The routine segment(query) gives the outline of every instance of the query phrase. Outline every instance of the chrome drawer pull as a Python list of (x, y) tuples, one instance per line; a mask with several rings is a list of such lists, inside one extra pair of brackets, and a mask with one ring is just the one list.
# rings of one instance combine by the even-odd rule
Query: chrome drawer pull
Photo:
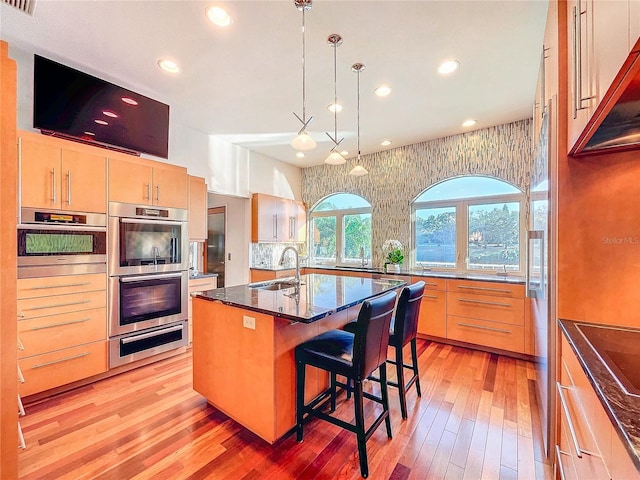
[(25, 350), (25, 348), (22, 342), (18, 336), (17, 341), (17, 346), (18, 350), (23, 351)]
[(54, 360), (49, 362), (34, 365), (30, 368), (35, 369), (40, 368), (56, 364), (75, 359), (83, 357), (89, 355), (89, 352), (85, 352), (80, 354), (68, 357), (63, 358), (58, 360)]
[(59, 304), (55, 304), (42, 306), (27, 308), (25, 308), (26, 311), (37, 310), (41, 310), (50, 308), (63, 307), (68, 306), (79, 305), (91, 303), (91, 301), (89, 300), (84, 300), (82, 301), (65, 303)]
[(51, 173), (52, 175), (52, 202), (54, 206), (57, 202), (56, 189), (57, 189), (56, 182), (56, 170), (54, 167)]
[(67, 200), (67, 204), (70, 206), (72, 202), (71, 195), (71, 172), (72, 171), (68, 170), (67, 175), (67, 187), (68, 191)]
[(437, 283), (427, 282), (425, 282), (425, 285), (428, 286), (432, 286), (437, 287), (438, 285)]
[(462, 302), (478, 304), (496, 306), (508, 307), (512, 307), (512, 305), (510, 304), (501, 303), (497, 302), (493, 302), (477, 300), (461, 298), (458, 298), (459, 301)]
[(579, 443), (574, 425), (563, 390), (571, 390), (571, 388), (563, 385), (559, 382), (555, 382), (557, 383), (557, 388), (563, 410), (565, 414), (567, 421), (571, 438), (575, 448), (577, 457), (582, 459), (582, 454), (596, 457), (601, 458), (600, 455), (581, 448)]
[(483, 326), (458, 322), (457, 324), (460, 326), (468, 327), (473, 328), (490, 331), (504, 333), (513, 333), (509, 330)]
[(82, 323), (90, 320), (90, 317), (89, 317), (81, 319), (72, 321), (58, 323), (35, 327), (34, 327), (29, 330), (33, 331), (51, 328), (54, 328), (62, 326), (75, 324), (80, 323)]
[(18, 382), (22, 384), (23, 383), (25, 383), (25, 380), (20, 367), (18, 364), (17, 368), (18, 378)]
[(75, 283), (65, 284), (55, 285), (39, 286), (31, 287), (30, 290), (42, 290), (46, 289), (63, 288), (67, 287), (86, 286), (91, 285), (91, 282), (84, 282), (80, 283)]
[(511, 293), (513, 292), (509, 289), (501, 289), (486, 287), (484, 287), (466, 286), (463, 285), (461, 286), (456, 287), (460, 289), (477, 290), (494, 292), (505, 293)]
[(19, 442), (18, 447), (22, 449), (26, 449), (26, 445), (22, 431), (19, 421), (18, 423), (18, 436)]
[(20, 395), (18, 393), (17, 397), (18, 405), (18, 410), (19, 416), (24, 416), (26, 415)]
[(433, 299), (437, 299), (440, 297), (433, 295), (423, 294), (424, 299), (425, 298)]
[(570, 456), (570, 454), (561, 450), (558, 444), (555, 446), (557, 462), (561, 480), (566, 480), (563, 463), (562, 462), (561, 455)]
[(129, 343), (145, 339), (150, 338), (164, 334), (182, 330), (184, 326), (178, 325), (169, 328), (158, 330), (151, 332), (121, 339), (121, 344), (125, 345)]

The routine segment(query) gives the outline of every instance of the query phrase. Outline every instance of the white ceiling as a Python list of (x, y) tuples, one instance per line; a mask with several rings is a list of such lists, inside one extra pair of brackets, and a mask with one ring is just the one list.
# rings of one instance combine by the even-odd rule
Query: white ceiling
[[(321, 164), (333, 145), (324, 132), (334, 132), (333, 115), (326, 107), (333, 99), (333, 49), (327, 43), (327, 36), (338, 32), (345, 41), (337, 50), (337, 95), (345, 110), (338, 114), (338, 132), (350, 157), (355, 156), (357, 141), (357, 76), (350, 68), (357, 61), (367, 66), (361, 74), (360, 151), (364, 154), (463, 132), (462, 121), (470, 117), (479, 121), (473, 130), (521, 119), (531, 115), (547, 7), (547, 0), (459, 1), (347, 1), (315, 0), (306, 17), (306, 113), (315, 117), (308, 130), (319, 146), (299, 160), (289, 143), (301, 125), (291, 112), (302, 115), (302, 15), (290, 0), (262, 1), (176, 1), (38, 0), (33, 17), (0, 3), (1, 39), (170, 104), (172, 121), (300, 167)], [(204, 8), (213, 3), (226, 7), (234, 22), (224, 29), (207, 22)], [(183, 72), (175, 77), (160, 71), (155, 63), (162, 56), (178, 61)], [(457, 58), (460, 70), (445, 79), (436, 72), (440, 61)], [(373, 88), (384, 83), (394, 88), (389, 98), (374, 97)], [(381, 147), (382, 139), (391, 139), (393, 145)]]

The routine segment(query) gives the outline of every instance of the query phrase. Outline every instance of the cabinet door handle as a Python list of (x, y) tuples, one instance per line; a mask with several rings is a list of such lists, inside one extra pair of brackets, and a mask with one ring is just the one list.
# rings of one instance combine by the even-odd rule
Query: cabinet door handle
[(90, 300), (85, 300), (81, 301), (73, 302), (58, 304), (53, 304), (42, 306), (33, 307), (29, 308), (25, 308), (26, 311), (37, 310), (41, 310), (51, 308), (69, 306), (85, 304), (90, 303)]
[(569, 452), (562, 451), (559, 446), (559, 445), (556, 444), (555, 448), (556, 452), (557, 466), (558, 464), (558, 470), (560, 474), (560, 479), (562, 480), (566, 480), (566, 478), (562, 461), (561, 455), (570, 456)]
[(438, 285), (437, 283), (427, 282), (425, 282), (425, 286), (432, 286), (437, 287)]
[(18, 364), (17, 368), (18, 378), (18, 382), (22, 384), (25, 383), (25, 380), (20, 367)]
[(273, 239), (277, 239), (277, 214), (273, 214)]
[(156, 185), (156, 201), (159, 202), (160, 202), (160, 185)]
[(559, 382), (556, 382), (557, 386), (558, 395), (560, 399), (561, 405), (566, 417), (569, 430), (571, 438), (575, 448), (577, 457), (582, 458), (582, 454), (596, 457), (600, 457), (600, 455), (589, 451), (582, 448), (579, 443), (574, 425), (574, 423), (569, 410), (566, 398), (564, 394), (564, 390), (572, 390), (572, 388), (563, 385)]
[(434, 295), (424, 294), (423, 293), (423, 298), (434, 299), (438, 299), (438, 297)]
[(56, 171), (55, 166), (52, 170), (52, 200), (51, 198), (53, 206), (57, 203), (57, 199), (56, 188), (57, 188), (56, 183)]
[(71, 188), (72, 190), (71, 183), (71, 172), (72, 171), (68, 170), (67, 175), (67, 188), (68, 192), (67, 199), (67, 204), (70, 206), (72, 202), (72, 197)]
[(83, 282), (81, 283), (71, 283), (67, 284), (51, 285), (38, 286), (30, 287), (29, 291), (30, 290), (41, 290), (57, 288), (71, 287), (82, 286), (87, 286), (91, 284), (90, 282)]
[(24, 351), (25, 349), (25, 348), (22, 342), (18, 336), (17, 341), (17, 347), (19, 351)]
[(508, 289), (502, 289), (487, 287), (480, 287), (472, 286), (460, 285), (456, 288), (468, 290), (475, 290), (492, 292), (503, 293), (512, 293), (512, 290)]
[(22, 449), (26, 449), (26, 445), (22, 431), (19, 421), (18, 423), (18, 441), (19, 439), (18, 447)]
[(44, 329), (55, 328), (62, 326), (70, 325), (75, 324), (82, 323), (86, 322), (90, 320), (90, 316), (82, 319), (71, 321), (52, 324), (42, 326), (34, 327), (29, 330), (33, 331), (42, 330)]
[(18, 407), (18, 412), (19, 416), (24, 416), (26, 415), (22, 401), (20, 396), (18, 393), (17, 397)]
[(44, 367), (49, 366), (71, 360), (81, 358), (89, 355), (89, 352), (83, 352), (83, 353), (48, 362), (33, 365), (31, 368), (36, 369)]
[(151, 201), (151, 184), (149, 183), (145, 183), (147, 191), (147, 193), (146, 197), (143, 198), (150, 201)]
[[(25, 316), (21, 309), (18, 306), (17, 309), (17, 317), (20, 318), (24, 318)], [(19, 342), (19, 339), (18, 340)]]
[(513, 333), (509, 330), (483, 326), (481, 325), (470, 324), (461, 322), (456, 323), (460, 326), (479, 329), (484, 330), (495, 332), (504, 333), (509, 333), (507, 334)]
[[(575, 52), (575, 88), (574, 119), (577, 118), (577, 111), (588, 107), (583, 107), (583, 102), (596, 98), (594, 94), (588, 97), (583, 97), (582, 84), (582, 17), (587, 15), (587, 10), (582, 11), (582, 4), (581, 0), (577, 0), (577, 5), (574, 9), (574, 28), (575, 42), (574, 46)], [(586, 35), (588, 35), (588, 30), (586, 30)]]
[(496, 302), (485, 301), (469, 299), (462, 298), (458, 298), (458, 301), (468, 303), (495, 306), (508, 307), (512, 307), (512, 305), (511, 304)]

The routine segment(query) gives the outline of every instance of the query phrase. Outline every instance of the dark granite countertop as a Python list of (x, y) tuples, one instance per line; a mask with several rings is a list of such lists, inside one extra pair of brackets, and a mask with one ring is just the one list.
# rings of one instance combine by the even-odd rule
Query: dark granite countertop
[[(640, 473), (640, 397), (627, 394), (620, 386), (602, 360), (595, 352), (583, 335), (578, 329), (576, 325), (590, 325), (586, 322), (577, 322), (559, 318), (558, 322), (564, 334), (575, 353), (598, 398), (612, 423), (614, 428), (638, 470)], [(628, 330), (634, 330), (626, 327), (619, 327)]]
[[(311, 323), (332, 314), (349, 308), (377, 295), (406, 285), (406, 281), (400, 280), (376, 279), (318, 274), (301, 275), (302, 284), (296, 296), (294, 287), (274, 291), (255, 288), (245, 285), (221, 288), (200, 293), (197, 297), (212, 301), (219, 301), (224, 304), (305, 323)], [(259, 282), (265, 284), (284, 281), (284, 279), (268, 282)]]
[(395, 275), (402, 276), (413, 276), (417, 277), (472, 280), (507, 283), (520, 284), (525, 284), (525, 278), (512, 275), (482, 274), (469, 274), (454, 272), (433, 271), (418, 269), (402, 269), (396, 272), (386, 272), (382, 269), (378, 268), (369, 268), (334, 266), (317, 265), (315, 266), (308, 266), (304, 268), (320, 269), (331, 271), (347, 271), (352, 272), (357, 271), (365, 273), (378, 274), (382, 274), (386, 276), (391, 276)]

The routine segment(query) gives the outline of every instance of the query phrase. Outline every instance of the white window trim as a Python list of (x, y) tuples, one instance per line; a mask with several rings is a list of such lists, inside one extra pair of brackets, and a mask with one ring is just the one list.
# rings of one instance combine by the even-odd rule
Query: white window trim
[(436, 267), (428, 267), (433, 271), (457, 273), (496, 274), (495, 270), (467, 268), (468, 250), (468, 206), (496, 203), (519, 203), (519, 265), (517, 271), (509, 270), (509, 276), (524, 276), (525, 272), (526, 250), (526, 230), (525, 193), (514, 193), (489, 196), (471, 197), (462, 199), (440, 200), (421, 202), (413, 202), (411, 206), (411, 263), (414, 268), (421, 268), (417, 261), (416, 228), (416, 211), (421, 209), (430, 208), (456, 207), (456, 260), (454, 268)]
[[(335, 266), (351, 266), (360, 263), (355, 261), (346, 261), (342, 256), (344, 240), (344, 231), (343, 227), (344, 221), (344, 216), (362, 214), (368, 214), (372, 215), (372, 207), (360, 207), (354, 208), (332, 210), (312, 211), (309, 216), (308, 233), (309, 231), (308, 248), (309, 253), (313, 251), (313, 219), (323, 217), (336, 217), (336, 254), (335, 261), (315, 262), (310, 266), (316, 265)], [(309, 260), (313, 260), (312, 254)], [(371, 262), (371, 257), (368, 261)]]

